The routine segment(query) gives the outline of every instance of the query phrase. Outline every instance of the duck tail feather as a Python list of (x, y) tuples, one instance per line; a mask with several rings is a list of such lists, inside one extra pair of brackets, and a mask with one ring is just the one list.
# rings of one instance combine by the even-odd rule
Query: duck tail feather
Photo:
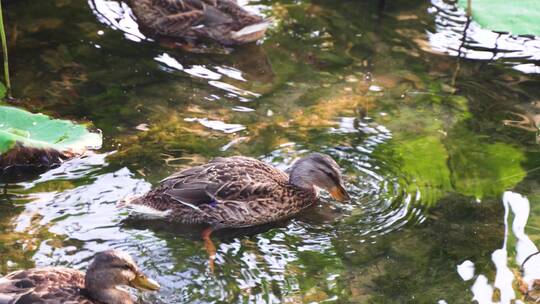
[(264, 37), (266, 31), (271, 24), (272, 24), (273, 20), (272, 18), (266, 18), (260, 22), (246, 26), (241, 29), (237, 31), (232, 33), (232, 38), (238, 41), (243, 43), (252, 42), (260, 39)]

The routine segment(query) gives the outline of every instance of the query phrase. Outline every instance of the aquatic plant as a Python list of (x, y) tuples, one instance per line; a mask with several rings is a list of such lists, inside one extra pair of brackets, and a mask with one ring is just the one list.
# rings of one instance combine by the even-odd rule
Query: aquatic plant
[[(11, 85), (9, 73), (9, 69), (8, 54), (6, 38), (3, 19), (3, 12), (1, 2), (0, 3), (0, 37), (2, 44), (3, 57), (4, 73), (4, 77), (7, 89), (7, 95), (10, 96), (11, 92)], [(3, 97), (5, 96), (0, 96)]]
[(533, 0), (523, 0), (518, 3), (510, 2), (502, 0), (459, 0), (458, 3), (462, 8), (466, 9), (467, 13), (473, 20), (477, 22), (483, 27), (498, 32), (509, 32), (516, 35), (540, 35), (540, 27), (537, 20), (540, 16), (540, 2)]

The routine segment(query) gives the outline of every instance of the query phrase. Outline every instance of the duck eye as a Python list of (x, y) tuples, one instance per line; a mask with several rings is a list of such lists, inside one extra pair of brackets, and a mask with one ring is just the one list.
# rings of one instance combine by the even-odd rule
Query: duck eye
[(132, 270), (131, 266), (127, 265), (123, 265), (119, 267), (122, 268), (122, 269), (131, 271)]

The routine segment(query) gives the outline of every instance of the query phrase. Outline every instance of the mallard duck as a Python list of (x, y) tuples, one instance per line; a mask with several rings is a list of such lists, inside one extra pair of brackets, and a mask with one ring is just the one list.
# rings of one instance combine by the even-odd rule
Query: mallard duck
[(244, 44), (255, 41), (263, 37), (271, 21), (247, 11), (237, 4), (235, 0), (131, 0), (132, 10), (139, 23), (155, 34), (169, 37), (182, 38), (190, 42), (206, 39), (214, 40), (224, 45)]
[(113, 250), (108, 250), (96, 254), (85, 275), (83, 272), (65, 267), (47, 267), (22, 270), (11, 273), (0, 279), (0, 304), (18, 304), (41, 303), (45, 304), (74, 303), (90, 304), (94, 303), (117, 304), (127, 304), (134, 303), (127, 291), (123, 290), (120, 286), (125, 285), (144, 290), (156, 290), (160, 288), (159, 284), (145, 276), (138, 268), (130, 256), (124, 252)]
[(206, 247), (211, 256), (216, 252), (209, 237), (213, 230), (224, 228), (238, 228), (274, 222), (294, 216), (317, 201), (318, 187), (327, 190), (335, 198), (342, 201), (350, 198), (344, 186), (340, 168), (330, 156), (319, 153), (313, 153), (295, 162), (291, 168), (290, 175), (259, 160), (253, 158), (238, 156), (217, 158), (206, 164), (183, 170), (164, 179), (157, 187), (141, 197), (126, 202), (133, 210), (162, 216), (167, 220), (187, 224), (207, 224), (211, 226), (203, 232)]

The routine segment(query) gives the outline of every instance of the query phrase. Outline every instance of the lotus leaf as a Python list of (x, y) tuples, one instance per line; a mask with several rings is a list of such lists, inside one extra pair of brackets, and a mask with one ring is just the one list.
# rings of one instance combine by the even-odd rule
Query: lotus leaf
[(40, 148), (50, 148), (62, 151), (82, 152), (88, 148), (95, 148), (101, 146), (101, 135), (96, 133), (90, 133), (85, 126), (75, 124), (67, 120), (56, 120), (42, 114), (33, 114), (23, 110), (12, 107), (4, 106), (0, 106), (0, 153), (4, 153), (11, 149), (16, 141), (25, 146)]
[[(504, 1), (506, 0), (472, 0), (472, 16), (474, 20), (484, 27), (494, 31), (507, 32), (518, 35), (533, 35), (540, 36), (540, 23), (537, 21), (540, 20), (540, 1), (536, 0)], [(459, 5), (465, 9), (467, 6), (467, 0), (459, 0)]]
[(101, 134), (89, 132), (85, 126), (72, 123), (71, 121), (65, 120), (52, 119), (48, 116), (41, 114), (35, 114), (16, 108), (8, 106), (0, 106), (0, 169), (4, 169), (7, 167), (23, 165), (26, 166), (50, 166), (56, 164), (62, 159), (82, 153), (87, 149), (100, 147), (102, 142)]

